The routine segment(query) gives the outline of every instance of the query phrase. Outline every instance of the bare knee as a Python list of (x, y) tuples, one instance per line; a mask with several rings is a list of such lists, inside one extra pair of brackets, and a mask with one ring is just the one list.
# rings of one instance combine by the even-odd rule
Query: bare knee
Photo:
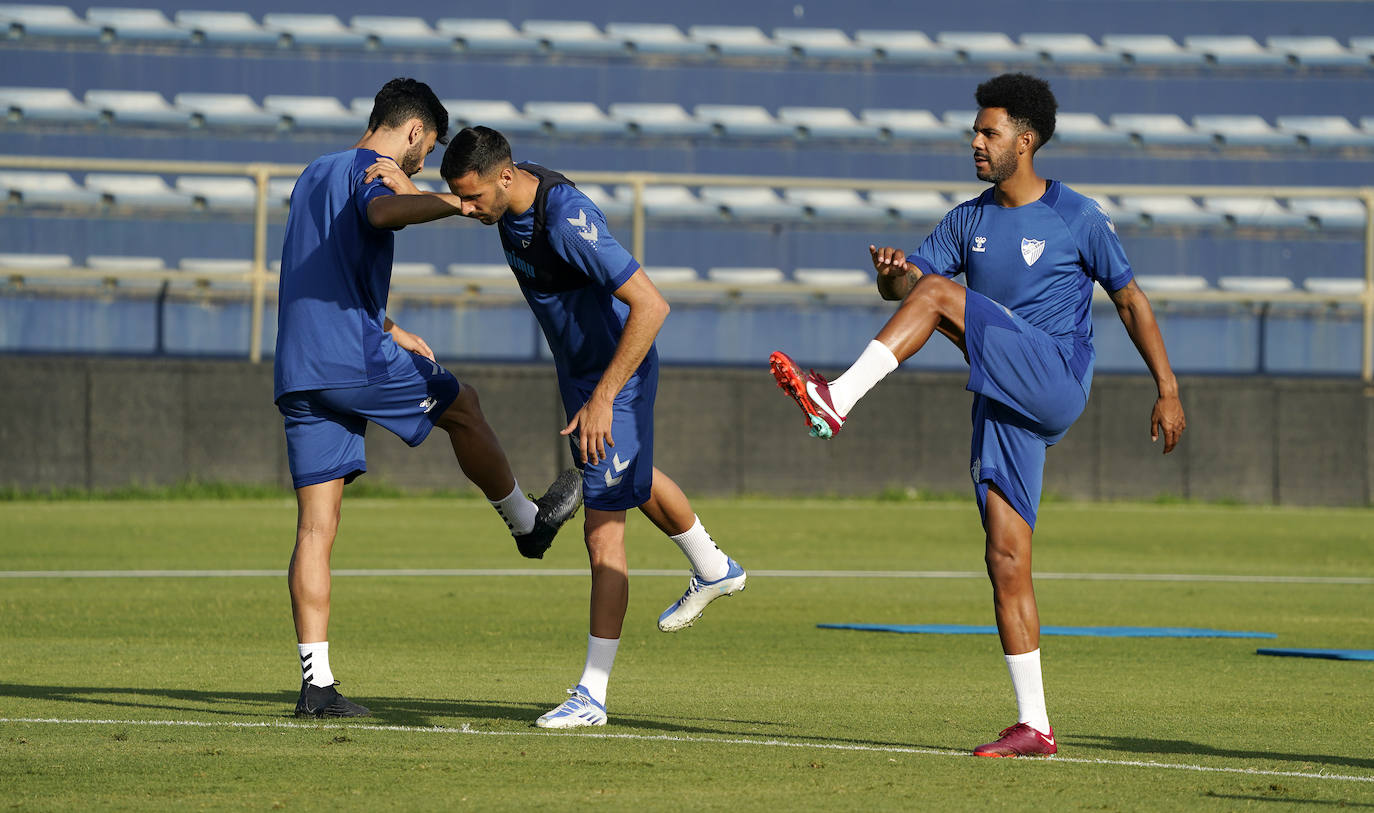
[(464, 383), (453, 403), (444, 412), (436, 423), (438, 427), (450, 433), (483, 423), (485, 419), (481, 409), (480, 402), (476, 389)]
[(985, 559), (988, 574), (995, 590), (1002, 591), (1017, 591), (1029, 585), (1031, 570), (1029, 552), (1019, 545), (1000, 542), (990, 538), (986, 544)]
[(961, 286), (942, 276), (935, 274), (924, 274), (916, 283), (909, 295), (908, 300), (916, 299), (945, 316), (952, 312), (956, 305), (962, 305), (958, 297)]

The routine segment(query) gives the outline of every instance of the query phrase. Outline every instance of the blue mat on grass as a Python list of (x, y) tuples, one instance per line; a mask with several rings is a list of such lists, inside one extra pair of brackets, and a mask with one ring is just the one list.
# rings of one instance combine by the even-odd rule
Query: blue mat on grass
[[(1132, 638), (1149, 637), (1192, 638), (1276, 638), (1274, 633), (1171, 627), (1091, 627), (1045, 626), (1039, 631), (1044, 635)], [(818, 624), (818, 628), (892, 632), (901, 633), (949, 634), (996, 634), (996, 626), (932, 624), (926, 625), (874, 624)]]
[(1362, 661), (1374, 661), (1374, 650), (1317, 649), (1285, 649), (1262, 648), (1257, 650), (1257, 654), (1264, 655)]

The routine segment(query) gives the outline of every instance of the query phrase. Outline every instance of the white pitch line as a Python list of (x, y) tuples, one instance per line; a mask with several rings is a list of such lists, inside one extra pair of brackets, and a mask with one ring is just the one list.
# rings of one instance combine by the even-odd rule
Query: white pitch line
[[(1037, 580), (1167, 582), (1196, 582), (1258, 584), (1374, 585), (1374, 577), (1344, 577), (1204, 574), (1078, 573), (1035, 573)], [(0, 571), (0, 578), (23, 579), (66, 578), (211, 578), (262, 577), (285, 578), (285, 570), (135, 570), (56, 570)], [(334, 569), (333, 576), (347, 577), (587, 577), (587, 569), (498, 568), (494, 569)], [(753, 577), (800, 578), (933, 579), (987, 579), (985, 571), (833, 570), (750, 570)], [(632, 569), (630, 575), (643, 577), (662, 576), (680, 577), (686, 574), (686, 569)]]
[[(0, 718), (0, 723), (66, 725), (111, 725), (213, 728), (279, 728), (305, 730), (333, 730), (518, 737), (547, 737), (708, 744), (939, 756), (970, 757), (970, 752), (910, 747), (786, 741), (774, 739), (695, 737), (665, 734), (653, 735), (622, 733), (553, 731), (530, 732), (477, 730), (464, 722), (460, 727), (387, 725), (356, 723), (297, 723), (285, 721), (246, 722), (240, 721), (73, 719), (51, 718)], [(1360, 776), (1158, 762), (1146, 760), (1118, 760), (1056, 756), (1052, 758), (1025, 760), (1035, 764), (1088, 764), (1272, 777), (1300, 778), (1333, 781), (1374, 783), (1374, 776)]]

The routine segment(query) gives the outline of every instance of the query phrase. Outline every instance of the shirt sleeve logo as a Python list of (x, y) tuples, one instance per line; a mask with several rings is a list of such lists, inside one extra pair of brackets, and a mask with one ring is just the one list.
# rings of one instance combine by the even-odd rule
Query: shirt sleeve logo
[(579, 236), (591, 243), (595, 244), (598, 237), (598, 229), (595, 223), (589, 223), (584, 210), (578, 209), (578, 218), (566, 218), (567, 222), (571, 225), (578, 228), (578, 232)]
[(1028, 267), (1033, 265), (1041, 256), (1045, 247), (1045, 241), (1032, 239), (1023, 237), (1021, 244), (1021, 253)]

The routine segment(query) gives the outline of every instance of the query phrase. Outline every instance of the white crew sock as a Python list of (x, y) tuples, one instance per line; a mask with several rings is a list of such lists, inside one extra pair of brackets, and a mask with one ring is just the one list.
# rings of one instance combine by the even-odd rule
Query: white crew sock
[(328, 645), (327, 641), (298, 644), (298, 652), (303, 679), (313, 685), (319, 687), (332, 686), (335, 680), (329, 664)]
[(843, 416), (847, 417), (852, 408), (868, 391), (888, 374), (897, 368), (899, 362), (891, 351), (879, 341), (873, 339), (849, 369), (838, 378), (829, 383), (829, 393), (835, 409)]
[(700, 522), (699, 518), (694, 515), (694, 522), (691, 528), (680, 534), (668, 537), (676, 543), (688, 559), (699, 578), (706, 582), (716, 581), (726, 576), (729, 568), (727, 556), (719, 548)]
[(489, 501), (504, 520), (513, 535), (525, 534), (533, 529), (537, 514), (538, 508), (535, 503), (523, 494), (517, 480), (511, 493), (499, 501)]
[(620, 639), (604, 639), (589, 635), (586, 664), (579, 682), (597, 702), (605, 706), (609, 675), (613, 666)]
[(1040, 649), (1031, 652), (1004, 656), (1010, 673), (1018, 706), (1018, 722), (1027, 724), (1041, 733), (1048, 735), (1050, 730), (1043, 690)]

